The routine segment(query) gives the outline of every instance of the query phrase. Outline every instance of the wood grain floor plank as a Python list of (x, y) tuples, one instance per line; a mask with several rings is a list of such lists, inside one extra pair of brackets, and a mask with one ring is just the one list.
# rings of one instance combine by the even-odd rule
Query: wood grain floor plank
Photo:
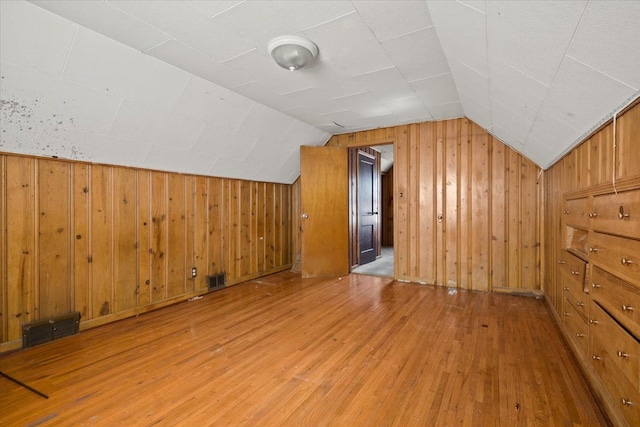
[(303, 279), (293, 273), (280, 273), (204, 295), (202, 299), (183, 303), (87, 331), (48, 344), (0, 356), (0, 370), (51, 396), (48, 401), (0, 377), (0, 425), (20, 426), (87, 425), (101, 426), (128, 425), (271, 425), (278, 426), (381, 425), (398, 426), (451, 425), (486, 426), (605, 425), (605, 421), (567, 349), (543, 301), (522, 297), (445, 289), (359, 275), (330, 279)]

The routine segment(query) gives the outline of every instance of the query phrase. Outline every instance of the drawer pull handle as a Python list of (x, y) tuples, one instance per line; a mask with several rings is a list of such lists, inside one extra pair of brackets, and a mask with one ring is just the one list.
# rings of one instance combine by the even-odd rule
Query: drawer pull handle
[(598, 321), (596, 320), (590, 319), (589, 322), (590, 324), (594, 325), (594, 326), (598, 324)]
[(601, 287), (602, 286), (596, 283), (592, 283), (592, 288), (596, 289)]
[(621, 401), (622, 405), (628, 406), (632, 406), (633, 404), (632, 402), (624, 398), (622, 398)]
[(592, 218), (598, 217), (597, 216), (597, 212), (592, 212), (594, 213), (589, 213), (589, 217)]
[(597, 361), (601, 360), (601, 357), (594, 354), (593, 356), (592, 354), (592, 360)]
[(568, 287), (564, 287), (563, 289), (564, 291), (568, 291), (571, 289)]
[(627, 311), (631, 312), (635, 310), (634, 309), (632, 306), (628, 306), (623, 304), (621, 307), (622, 309), (622, 311)]
[(566, 261), (560, 260), (559, 259), (558, 264), (566, 264)]
[(630, 215), (627, 211), (627, 213), (624, 212), (624, 208), (622, 205), (619, 207), (618, 218), (619, 220), (623, 220), (630, 217)]
[(574, 275), (578, 275), (581, 274), (577, 271), (573, 271), (572, 269), (571, 274)]
[(584, 338), (585, 336), (585, 334), (583, 333), (578, 333), (577, 332), (576, 337), (580, 338)]
[(622, 258), (621, 261), (622, 265), (627, 266), (633, 263), (634, 262), (630, 259)]
[(563, 214), (568, 215), (569, 213), (569, 211), (567, 210), (563, 210)]
[(579, 307), (584, 307), (585, 305), (586, 304), (582, 302), (578, 302), (575, 304)]
[(620, 358), (627, 358), (629, 357), (628, 353), (626, 353), (620, 350), (617, 351), (617, 356)]
[(564, 317), (565, 316), (569, 316), (571, 314), (568, 312), (563, 312)]
[(599, 249), (596, 245), (596, 247), (591, 247), (589, 248), (589, 252), (593, 252), (592, 253), (599, 251)]

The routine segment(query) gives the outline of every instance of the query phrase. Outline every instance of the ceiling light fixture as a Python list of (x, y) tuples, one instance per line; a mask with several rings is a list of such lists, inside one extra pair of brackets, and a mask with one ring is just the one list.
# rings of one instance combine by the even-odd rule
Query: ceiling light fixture
[(283, 68), (293, 71), (303, 68), (310, 64), (317, 55), (319, 50), (316, 44), (309, 40), (301, 37), (293, 36), (280, 36), (271, 40), (268, 45), (268, 51), (274, 59), (277, 64)]

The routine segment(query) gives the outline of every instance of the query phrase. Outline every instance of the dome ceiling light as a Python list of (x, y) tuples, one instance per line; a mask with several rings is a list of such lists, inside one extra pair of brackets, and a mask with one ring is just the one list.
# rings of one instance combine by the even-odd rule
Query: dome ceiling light
[(268, 45), (268, 51), (280, 67), (293, 71), (303, 68), (311, 63), (318, 54), (319, 50), (316, 44), (309, 40), (301, 37), (293, 36), (280, 36), (271, 40)]

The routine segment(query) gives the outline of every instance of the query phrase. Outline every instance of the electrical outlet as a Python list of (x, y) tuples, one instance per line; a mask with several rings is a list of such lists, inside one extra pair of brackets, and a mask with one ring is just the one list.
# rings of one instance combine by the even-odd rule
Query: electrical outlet
[(197, 276), (197, 269), (196, 267), (192, 267), (191, 272), (191, 277), (194, 278)]

